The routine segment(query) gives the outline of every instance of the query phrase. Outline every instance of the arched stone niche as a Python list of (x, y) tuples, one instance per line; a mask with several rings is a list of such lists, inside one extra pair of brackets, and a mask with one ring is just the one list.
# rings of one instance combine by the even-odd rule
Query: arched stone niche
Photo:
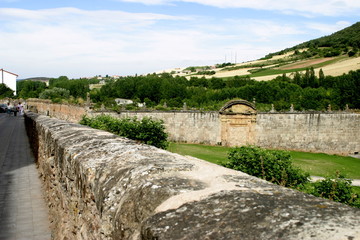
[(256, 116), (257, 112), (255, 106), (251, 103), (245, 100), (233, 100), (226, 103), (219, 111), (220, 115), (221, 125), (221, 144), (224, 146), (240, 146), (255, 143), (255, 132)]

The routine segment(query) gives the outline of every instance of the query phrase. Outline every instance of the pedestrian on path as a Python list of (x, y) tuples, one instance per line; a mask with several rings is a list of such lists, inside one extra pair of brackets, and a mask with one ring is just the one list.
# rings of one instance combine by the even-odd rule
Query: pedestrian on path
[(18, 110), (18, 106), (16, 103), (13, 109), (14, 115), (16, 118)]
[(17, 106), (18, 111), (20, 116), (22, 116), (24, 111), (24, 108), (21, 102), (19, 102), (19, 104)]
[(12, 111), (13, 106), (9, 103), (11, 102), (8, 102), (7, 105), (7, 113), (9, 117)]

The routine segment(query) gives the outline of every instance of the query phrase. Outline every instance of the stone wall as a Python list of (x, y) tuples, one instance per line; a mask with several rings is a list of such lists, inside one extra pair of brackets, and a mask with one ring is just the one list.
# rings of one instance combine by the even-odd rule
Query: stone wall
[(360, 114), (349, 113), (268, 113), (266, 114), (257, 114), (256, 131), (256, 145), (263, 147), (305, 151), (320, 152), (348, 155), (360, 151)]
[(64, 120), (72, 122), (76, 122), (76, 123), (80, 121), (82, 117), (88, 113), (88, 109), (85, 107), (68, 104), (62, 104), (52, 103), (51, 100), (39, 99), (28, 99), (26, 102), (26, 106), (28, 110), (44, 115), (54, 117), (58, 119)]
[[(29, 109), (38, 113), (77, 123), (83, 115), (94, 116), (98, 114), (109, 114), (119, 118), (128, 117), (136, 117), (140, 119), (144, 117), (150, 117), (163, 120), (171, 141), (215, 145), (220, 144), (224, 146), (239, 146), (247, 144), (254, 144), (262, 147), (303, 151), (322, 152), (326, 153), (348, 155), (360, 152), (360, 114), (342, 112), (341, 113), (256, 113), (255, 108), (245, 101), (232, 101), (219, 112), (179, 111), (168, 112), (160, 111), (142, 111), (138, 112), (124, 111), (119, 114), (112, 112), (95, 112), (83, 107), (57, 104), (52, 104), (48, 101), (31, 100), (27, 103)], [(230, 105), (235, 102), (241, 105)]]
[[(219, 120), (219, 114), (216, 112), (180, 111), (169, 112), (159, 111), (152, 112), (148, 111), (140, 112), (129, 111), (127, 112), (122, 112), (119, 114), (110, 114), (115, 117), (122, 118), (131, 117), (129, 118), (136, 117), (139, 119), (146, 117), (150, 117), (154, 119), (163, 120), (166, 131), (169, 135), (169, 141), (181, 142), (196, 143), (202, 144), (215, 145), (221, 142), (220, 131), (221, 123)], [(94, 116), (95, 114), (91, 114)]]
[(44, 184), (50, 208), (54, 239), (142, 239), (146, 240), (191, 239), (319, 239), (360, 239), (360, 209), (355, 209), (341, 204), (318, 198), (272, 184), (245, 174), (193, 158), (188, 158), (110, 134), (106, 132), (29, 112), (25, 116), (26, 126)]

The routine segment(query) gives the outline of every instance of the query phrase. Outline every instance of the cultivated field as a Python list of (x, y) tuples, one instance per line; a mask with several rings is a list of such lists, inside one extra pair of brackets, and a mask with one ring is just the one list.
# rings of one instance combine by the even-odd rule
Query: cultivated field
[[(190, 73), (192, 74), (175, 74), (175, 75), (213, 78), (211, 77), (226, 78), (236, 76), (249, 76), (253, 79), (260, 81), (264, 81), (271, 80), (285, 73), (290, 76), (297, 71), (304, 74), (306, 68), (314, 67), (316, 75), (321, 68), (325, 75), (337, 76), (348, 73), (350, 71), (360, 70), (360, 57), (349, 57), (345, 56), (326, 58), (318, 58), (295, 61), (291, 60), (291, 52), (283, 55), (275, 56), (273, 58), (265, 60), (257, 60), (248, 62), (240, 63), (228, 68), (216, 68), (211, 70), (216, 72), (214, 75), (205, 75)], [(255, 71), (264, 70), (273, 70), (273, 72), (269, 71), (264, 71), (264, 74), (253, 74)], [(259, 65), (263, 65), (260, 68)]]

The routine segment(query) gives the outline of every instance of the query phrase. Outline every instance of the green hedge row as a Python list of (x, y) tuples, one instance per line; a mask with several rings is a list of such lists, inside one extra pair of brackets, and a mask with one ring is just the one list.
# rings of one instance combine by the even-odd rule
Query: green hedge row
[(154, 120), (150, 118), (143, 118), (142, 120), (138, 120), (135, 118), (126, 118), (120, 119), (112, 117), (108, 115), (101, 115), (91, 118), (84, 115), (80, 123), (80, 124), (89, 126), (93, 128), (104, 130), (130, 139), (136, 140), (149, 145), (152, 145), (159, 148), (166, 149), (168, 145), (167, 139), (168, 135), (165, 131), (165, 128), (162, 121)]

